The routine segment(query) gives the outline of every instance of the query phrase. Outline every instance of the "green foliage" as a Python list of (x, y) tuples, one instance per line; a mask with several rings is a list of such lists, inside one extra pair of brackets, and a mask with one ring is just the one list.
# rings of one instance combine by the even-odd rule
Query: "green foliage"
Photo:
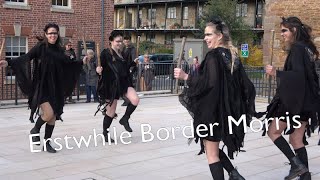
[(245, 59), (241, 57), (241, 61), (245, 63), (244, 64), (251, 66), (261, 66), (259, 67), (263, 66), (263, 53), (262, 49), (261, 49), (257, 46), (249, 45), (249, 57)]
[(217, 16), (221, 18), (228, 26), (230, 29), (232, 39), (234, 44), (240, 44), (245, 42), (247, 43), (252, 41), (254, 37), (254, 35), (249, 26), (245, 24), (242, 17), (236, 17), (236, 9), (237, 1), (233, 0), (209, 0), (205, 6), (204, 10), (204, 14), (202, 19), (203, 20), (199, 22), (199, 25), (202, 30), (203, 31), (205, 27), (205, 24), (210, 21), (213, 17)]
[(149, 41), (142, 41), (141, 43), (140, 41), (139, 53), (142, 54), (147, 53), (151, 54), (160, 53), (166, 53), (173, 54), (173, 48), (166, 48), (165, 45), (161, 44), (157, 44), (153, 42)]

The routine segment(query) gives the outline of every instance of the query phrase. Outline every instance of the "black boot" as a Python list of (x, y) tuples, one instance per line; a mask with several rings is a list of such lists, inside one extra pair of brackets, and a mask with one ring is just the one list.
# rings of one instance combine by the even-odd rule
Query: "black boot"
[(304, 174), (300, 176), (299, 180), (311, 180), (311, 173), (309, 172), (305, 173)]
[(125, 130), (129, 132), (132, 132), (132, 130), (130, 126), (128, 121), (130, 117), (125, 115), (120, 119), (119, 123), (124, 126)]
[(39, 144), (35, 144), (38, 145), (40, 145), (40, 134), (40, 130), (43, 124), (47, 122), (45, 121), (40, 117), (42, 116), (39, 116), (36, 123), (35, 122), (35, 126), (30, 130), (30, 134), (39, 134), (38, 136), (33, 136), (32, 138), (32, 142), (39, 142)]
[(320, 138), (318, 144), (320, 147)]
[(45, 129), (45, 133), (44, 138), (46, 141), (45, 145), (44, 146), (44, 151), (46, 151), (50, 153), (56, 153), (56, 150), (51, 146), (49, 138), (51, 138), (55, 125), (51, 125), (47, 123)]
[[(296, 155), (306, 167), (307, 168), (309, 168), (308, 163), (308, 157), (307, 152), (305, 147), (301, 147), (303, 148), (295, 149), (295, 151)], [(302, 180), (307, 180), (311, 179), (311, 175), (310, 172), (305, 172), (307, 173), (302, 174), (299, 179)]]
[(224, 180), (224, 175), (222, 163), (220, 161), (215, 163), (209, 164), (209, 166), (213, 179), (216, 180)]
[(43, 150), (48, 152), (51, 153), (56, 153), (56, 150), (51, 146), (50, 141), (49, 139), (47, 142), (46, 140), (45, 146), (44, 144)]
[(132, 132), (132, 130), (130, 126), (128, 121), (130, 117), (131, 114), (133, 113), (137, 106), (135, 106), (130, 103), (127, 107), (126, 111), (124, 115), (120, 120), (119, 123), (124, 126), (124, 127), (128, 132)]
[(229, 180), (244, 180), (246, 179), (242, 176), (241, 176), (237, 170), (238, 169), (233, 169), (229, 174)]
[(112, 118), (107, 115), (105, 115), (103, 122), (103, 133), (105, 140), (105, 142), (109, 142), (109, 139), (110, 139), (110, 142), (113, 143), (114, 143), (114, 140), (112, 138), (108, 138), (110, 135), (109, 136), (109, 131), (106, 129), (110, 128), (110, 127), (112, 123), (113, 118)]
[(307, 171), (308, 173), (308, 168), (306, 168), (306, 167), (300, 160), (297, 156), (294, 157), (290, 159), (291, 168), (289, 172), (289, 175), (285, 177), (285, 180), (290, 180), (295, 178), (302, 174), (306, 173)]

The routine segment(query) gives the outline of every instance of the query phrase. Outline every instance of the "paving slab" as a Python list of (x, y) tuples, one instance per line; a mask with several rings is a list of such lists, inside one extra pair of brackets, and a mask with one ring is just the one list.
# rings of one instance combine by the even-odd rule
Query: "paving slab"
[[(167, 180), (208, 180), (212, 179), (205, 155), (197, 155), (200, 149), (199, 144), (187, 144), (188, 137), (191, 133), (190, 126), (192, 119), (185, 109), (178, 101), (177, 96), (163, 96), (149, 98), (143, 97), (139, 105), (130, 120), (133, 132), (129, 134), (125, 132), (124, 128), (118, 123), (125, 111), (125, 107), (121, 107), (122, 101), (118, 102), (117, 110), (118, 118), (114, 120), (110, 130), (111, 136), (117, 140), (117, 144), (104, 143), (101, 135), (103, 117), (100, 113), (94, 116), (97, 105), (96, 103), (83, 103), (67, 104), (64, 109), (63, 122), (57, 121), (53, 136), (57, 143), (52, 143), (54, 147), (61, 148), (55, 155), (42, 151), (42, 146), (30, 145), (29, 132), (33, 125), (28, 121), (29, 113), (26, 107), (12, 108), (1, 107), (0, 112), (0, 168), (0, 180), (14, 180), (18, 179), (33, 180), (51, 179), (58, 180)], [(284, 178), (288, 173), (290, 166), (286, 165), (287, 159), (273, 144), (269, 138), (261, 136), (261, 132), (254, 132), (248, 129), (243, 150), (246, 151), (238, 154), (232, 162), (248, 180), (279, 180)], [(309, 159), (309, 164), (313, 180), (320, 180), (320, 146), (317, 145), (319, 138), (318, 134), (313, 134), (308, 140), (310, 144), (307, 148)], [(265, 111), (267, 104), (265, 99), (259, 98), (255, 104), (258, 111)], [(254, 124), (255, 130), (260, 128), (258, 124)], [(42, 139), (44, 132), (44, 126), (40, 134)], [(130, 137), (120, 139), (120, 135)], [(31, 152), (31, 148), (40, 152)], [(226, 180), (228, 177), (226, 171), (225, 173)]]

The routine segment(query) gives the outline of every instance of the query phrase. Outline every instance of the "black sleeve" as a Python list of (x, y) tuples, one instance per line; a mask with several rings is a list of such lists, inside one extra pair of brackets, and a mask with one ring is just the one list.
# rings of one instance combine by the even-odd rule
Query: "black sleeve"
[(241, 61), (240, 62), (239, 67), (241, 79), (241, 88), (242, 100), (245, 104), (245, 111), (247, 115), (247, 120), (251, 120), (253, 116), (254, 116), (256, 112), (255, 107), (255, 99), (256, 93), (255, 88), (253, 84), (247, 75)]
[(28, 67), (33, 59), (38, 59), (41, 55), (42, 48), (41, 43), (39, 43), (35, 46), (26, 54), (14, 59), (8, 60), (8, 64), (13, 70), (16, 74), (16, 81), (20, 88), (23, 93), (24, 94), (29, 96), (32, 95), (33, 90), (32, 79), (31, 73)]
[(210, 54), (207, 54), (205, 60), (201, 63), (205, 63), (201, 66), (204, 66), (200, 70), (198, 75), (196, 76), (189, 75), (187, 82), (188, 85), (190, 89), (190, 93), (189, 95), (190, 97), (200, 95), (212, 89), (213, 88), (219, 88), (219, 78), (220, 80), (219, 73), (219, 66), (217, 57), (212, 53), (208, 53)]
[(303, 46), (293, 45), (288, 56), (289, 56), (287, 60), (288, 68), (283, 71), (277, 71), (277, 78), (279, 82), (278, 90), (280, 99), (282, 103), (283, 103), (290, 113), (295, 114), (300, 113), (302, 108), (305, 94), (305, 75), (304, 56), (306, 51)]
[(28, 53), (16, 58), (8, 60), (8, 65), (10, 66), (14, 66), (23, 62), (20, 61), (26, 62), (30, 62), (32, 59), (39, 58), (41, 53), (41, 47), (39, 42), (37, 45), (33, 47), (29, 52), (28, 50)]

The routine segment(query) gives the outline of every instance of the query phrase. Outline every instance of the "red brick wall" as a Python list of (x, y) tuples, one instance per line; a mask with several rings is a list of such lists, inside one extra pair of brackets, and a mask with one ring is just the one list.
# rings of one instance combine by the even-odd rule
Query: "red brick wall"
[(300, 18), (304, 24), (307, 24), (311, 26), (313, 30), (313, 35), (315, 39), (316, 44), (319, 49), (320, 45), (320, 19), (319, 10), (320, 12), (319, 0), (266, 0), (265, 13), (266, 14), (264, 22), (264, 31), (265, 29), (264, 38), (263, 48), (264, 54), (264, 63), (266, 64), (270, 62), (271, 55), (272, 35), (271, 30), (274, 29), (275, 31), (274, 54), (273, 59), (274, 65), (279, 66), (283, 66), (285, 59), (286, 54), (282, 50), (282, 38), (280, 34), (280, 27), (281, 17), (296, 16)]
[[(64, 26), (66, 29), (66, 36), (68, 36), (77, 52), (77, 42), (82, 40), (83, 29), (86, 34), (86, 41), (96, 41), (94, 42), (101, 44), (101, 0), (90, 1), (84, 0), (71, 0), (71, 9), (75, 11), (73, 13), (59, 12), (51, 12), (51, 1), (45, 0), (28, 0), (28, 4), (31, 8), (31, 10), (24, 10), (7, 8), (3, 8), (4, 0), (0, 0), (0, 43), (6, 35), (13, 34), (13, 25), (16, 23), (20, 23), (22, 27), (22, 34), (28, 38), (28, 49), (32, 48), (37, 41), (35, 37), (38, 35), (43, 35), (43, 29), (46, 24), (50, 22), (55, 22), (60, 26)], [(108, 46), (108, 37), (113, 28), (113, 15), (114, 9), (112, 0), (105, 0), (105, 12), (104, 19), (105, 23), (104, 28), (104, 46)], [(14, 93), (14, 89), (8, 85), (4, 85), (4, 79), (2, 75), (6, 72), (0, 68), (0, 100), (12, 97), (2, 97), (3, 93)], [(4, 51), (0, 59), (4, 60)]]

